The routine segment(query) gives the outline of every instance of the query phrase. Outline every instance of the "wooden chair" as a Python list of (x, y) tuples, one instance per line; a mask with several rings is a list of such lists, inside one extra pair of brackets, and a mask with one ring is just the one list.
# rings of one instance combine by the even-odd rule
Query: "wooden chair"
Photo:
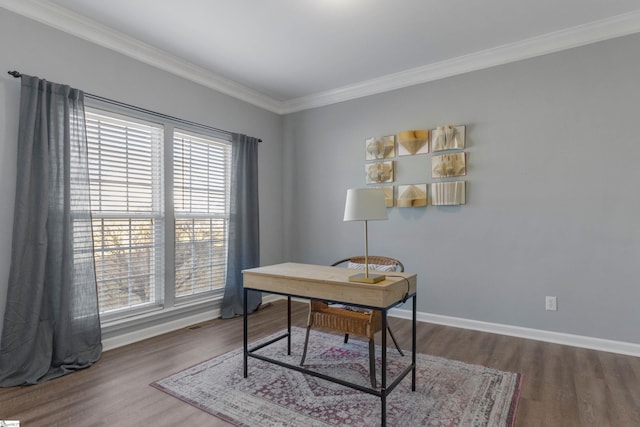
[[(318, 300), (311, 300), (306, 334), (303, 353), (300, 365), (304, 365), (306, 357), (310, 331), (312, 327), (332, 330), (341, 332), (345, 334), (344, 343), (348, 343), (350, 333), (368, 338), (369, 348), (370, 378), (372, 387), (376, 388), (375, 361), (375, 346), (374, 335), (382, 329), (382, 314), (380, 310), (369, 310), (341, 305), (334, 305)], [(390, 272), (397, 271), (404, 272), (404, 266), (400, 261), (393, 258), (378, 256), (368, 256), (369, 270), (384, 271)], [(343, 259), (332, 264), (332, 267), (347, 263), (353, 268), (364, 268), (365, 256), (356, 256)], [(389, 326), (386, 327), (399, 353), (404, 356)]]

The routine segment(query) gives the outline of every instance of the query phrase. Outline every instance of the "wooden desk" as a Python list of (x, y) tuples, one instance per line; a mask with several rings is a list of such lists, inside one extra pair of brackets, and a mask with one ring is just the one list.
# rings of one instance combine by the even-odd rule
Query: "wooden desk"
[[(415, 391), (416, 347), (416, 273), (389, 272), (389, 277), (381, 282), (373, 284), (349, 282), (347, 277), (359, 271), (345, 268), (295, 263), (284, 263), (251, 269), (243, 270), (244, 300), (244, 327), (243, 333), (244, 355), (244, 378), (248, 376), (248, 358), (253, 357), (273, 363), (368, 393), (381, 397), (381, 425), (386, 426), (386, 397), (408, 373), (412, 372), (412, 390)], [(306, 369), (296, 365), (292, 365), (254, 353), (257, 350), (285, 338), (288, 340), (288, 354), (291, 354), (291, 297), (314, 299), (359, 306), (365, 308), (381, 310), (382, 316), (382, 349), (381, 354), (382, 368), (380, 389), (366, 387)], [(288, 328), (286, 333), (258, 346), (252, 348), (248, 347), (248, 328), (247, 295), (249, 290), (259, 291), (287, 296), (288, 302)], [(412, 298), (412, 362), (391, 384), (387, 384), (386, 369), (387, 314), (388, 310), (407, 301)]]

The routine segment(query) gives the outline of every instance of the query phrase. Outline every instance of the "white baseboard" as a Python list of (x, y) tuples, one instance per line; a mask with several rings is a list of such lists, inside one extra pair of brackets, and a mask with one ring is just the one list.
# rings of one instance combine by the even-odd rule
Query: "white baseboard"
[[(188, 327), (195, 324), (215, 319), (220, 317), (220, 310), (216, 309), (205, 313), (201, 313), (190, 315), (171, 321), (164, 322), (148, 327), (131, 332), (108, 338), (103, 339), (102, 343), (103, 347), (103, 351), (107, 351), (130, 344), (180, 329)], [(263, 298), (263, 304), (275, 301), (282, 298), (277, 295), (265, 295)]]
[[(447, 316), (418, 312), (417, 321), (504, 335), (584, 348), (640, 357), (640, 344), (602, 339), (597, 338), (535, 329), (485, 322)], [(220, 317), (219, 309), (205, 313), (201, 313), (166, 322), (136, 331), (103, 340), (103, 351), (109, 350), (199, 323)], [(406, 319), (411, 319), (411, 311), (404, 309), (393, 309), (388, 312), (390, 316)], [(285, 297), (270, 294), (263, 297), (263, 304), (275, 301)], [(294, 300), (306, 302), (307, 300), (294, 298)]]
[(132, 332), (123, 334), (109, 338), (103, 339), (102, 343), (103, 347), (103, 351), (107, 351), (130, 344), (180, 329), (188, 327), (192, 325), (220, 317), (220, 310), (215, 311), (186, 316), (176, 320), (165, 322)]
[[(417, 321), (491, 333), (559, 344), (614, 353), (640, 357), (640, 344), (610, 340), (556, 332), (478, 321), (468, 319), (418, 312), (416, 316)], [(391, 309), (388, 314), (393, 317), (408, 319), (412, 318), (412, 310), (400, 309)], [(304, 303), (309, 300), (293, 298)]]
[[(563, 333), (499, 324), (419, 312), (417, 316), (417, 321), (473, 330), (541, 341), (608, 352), (640, 357), (640, 344), (602, 339), (597, 338)], [(407, 319), (412, 319), (412, 310), (400, 309), (393, 309), (388, 312), (390, 316)]]

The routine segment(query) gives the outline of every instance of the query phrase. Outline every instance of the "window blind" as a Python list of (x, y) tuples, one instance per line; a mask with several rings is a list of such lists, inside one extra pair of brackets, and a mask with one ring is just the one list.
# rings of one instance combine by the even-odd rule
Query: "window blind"
[(164, 225), (162, 184), (163, 180), (162, 159), (163, 127), (157, 124), (120, 117), (112, 113), (105, 113), (87, 108), (86, 122), (94, 244), (100, 311), (104, 313), (152, 304), (162, 304)]
[(175, 221), (175, 265), (176, 281), (175, 294), (177, 298), (184, 297), (223, 288), (226, 276), (227, 240), (229, 211), (231, 148), (230, 142), (191, 133), (175, 130), (173, 142), (174, 209)]

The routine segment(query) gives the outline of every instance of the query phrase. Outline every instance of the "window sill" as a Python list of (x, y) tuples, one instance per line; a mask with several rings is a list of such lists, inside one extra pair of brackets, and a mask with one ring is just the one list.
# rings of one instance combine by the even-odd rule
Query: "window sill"
[(192, 302), (180, 304), (168, 309), (152, 308), (140, 314), (102, 323), (102, 332), (103, 352), (119, 347), (189, 326), (201, 322), (214, 319), (220, 316), (220, 305), (222, 296), (204, 301)]

